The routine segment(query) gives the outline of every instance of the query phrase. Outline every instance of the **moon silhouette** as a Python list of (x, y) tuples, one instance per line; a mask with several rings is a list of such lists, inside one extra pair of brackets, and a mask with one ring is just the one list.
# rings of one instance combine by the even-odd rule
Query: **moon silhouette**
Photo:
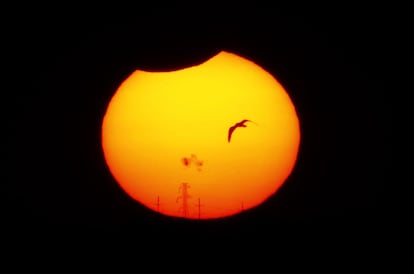
[[(107, 165), (116, 182), (132, 199), (151, 210), (167, 216), (192, 219), (207, 219), (224, 218), (258, 206), (271, 196), (275, 194), (293, 171), (299, 150), (300, 137), (299, 122), (294, 105), (287, 92), (274, 76), (252, 61), (227, 51), (222, 51), (201, 64), (174, 71), (161, 72), (133, 71), (118, 87), (108, 104), (102, 123), (102, 147)], [(252, 120), (257, 126), (246, 126)]]

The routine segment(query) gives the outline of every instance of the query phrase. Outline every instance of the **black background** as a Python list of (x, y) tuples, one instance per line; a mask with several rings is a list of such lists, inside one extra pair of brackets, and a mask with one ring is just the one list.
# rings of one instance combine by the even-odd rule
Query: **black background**
[[(390, 122), (383, 83), (384, 75), (378, 52), (383, 52), (381, 38), (388, 25), (376, 11), (350, 7), (317, 9), (299, 8), (288, 10), (269, 6), (264, 7), (193, 9), (172, 8), (154, 9), (135, 8), (132, 14), (88, 12), (77, 14), (55, 12), (21, 16), (8, 24), (5, 56), (10, 63), (8, 67), (11, 99), (3, 103), (7, 120), (6, 157), (6, 186), (4, 224), (13, 233), (35, 237), (39, 235), (58, 235), (58, 239), (80, 234), (89, 236), (105, 234), (105, 240), (134, 235), (141, 240), (177, 239), (195, 243), (224, 238), (240, 243), (314, 238), (318, 235), (332, 235), (332, 239), (366, 239), (379, 232), (387, 219), (385, 203), (385, 173), (387, 168), (386, 127)], [(295, 169), (283, 187), (261, 206), (230, 218), (211, 221), (188, 221), (161, 216), (136, 203), (119, 188), (106, 166), (100, 143), (101, 122), (108, 103), (116, 88), (135, 69), (158, 71), (172, 70), (202, 62), (222, 50), (233, 52), (257, 63), (275, 76), (289, 92), (299, 115), (302, 139)]]

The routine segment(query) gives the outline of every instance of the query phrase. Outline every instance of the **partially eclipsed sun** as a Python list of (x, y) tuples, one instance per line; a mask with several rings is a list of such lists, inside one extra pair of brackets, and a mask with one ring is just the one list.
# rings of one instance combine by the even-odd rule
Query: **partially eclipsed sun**
[(106, 162), (112, 174), (123, 190), (133, 199), (152, 210), (165, 215), (193, 219), (207, 219), (227, 217), (259, 205), (276, 192), (292, 172), (297, 158), (300, 140), (299, 121), (293, 104), (287, 92), (273, 76), (256, 64), (237, 55), (223, 51), (202, 64), (170, 72), (148, 72), (136, 69), (120, 86), (109, 103), (102, 123), (102, 145)]

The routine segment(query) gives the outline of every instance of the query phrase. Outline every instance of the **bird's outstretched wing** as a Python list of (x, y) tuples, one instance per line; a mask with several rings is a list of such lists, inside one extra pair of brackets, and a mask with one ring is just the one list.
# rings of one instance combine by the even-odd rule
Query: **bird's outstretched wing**
[(229, 128), (228, 133), (228, 142), (230, 142), (232, 134), (236, 127), (237, 126), (233, 126)]

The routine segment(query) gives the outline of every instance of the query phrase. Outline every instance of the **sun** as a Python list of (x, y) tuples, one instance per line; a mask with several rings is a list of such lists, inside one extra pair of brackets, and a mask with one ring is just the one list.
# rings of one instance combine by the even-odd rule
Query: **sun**
[(152, 210), (168, 216), (192, 219), (210, 219), (227, 217), (257, 206), (276, 193), (292, 172), (298, 156), (300, 137), (299, 121), (294, 105), (287, 92), (275, 77), (255, 63), (230, 52), (222, 51), (210, 59), (198, 65), (174, 71), (162, 72), (135, 71), (125, 79), (115, 92), (108, 105), (102, 123), (102, 147), (108, 168), (118, 184), (134, 200)]

